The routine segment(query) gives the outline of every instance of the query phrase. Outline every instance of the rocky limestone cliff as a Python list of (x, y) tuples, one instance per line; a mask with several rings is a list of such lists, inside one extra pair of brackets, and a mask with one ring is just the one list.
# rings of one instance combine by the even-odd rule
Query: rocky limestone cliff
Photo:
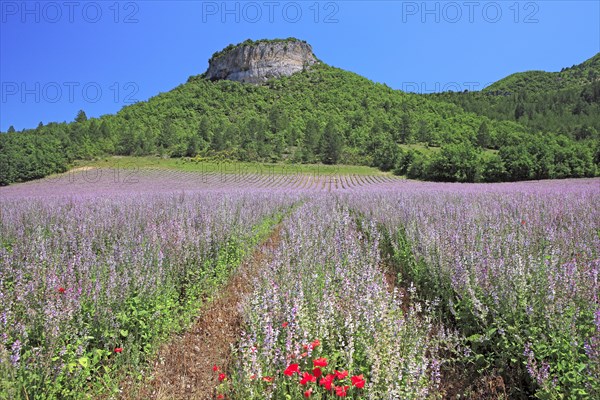
[(209, 80), (217, 80), (224, 79), (255, 84), (259, 84), (273, 78), (291, 75), (305, 68), (318, 62), (309, 44), (298, 40), (285, 40), (283, 41), (263, 41), (244, 43), (222, 51), (213, 56), (209, 62), (209, 67), (205, 75)]

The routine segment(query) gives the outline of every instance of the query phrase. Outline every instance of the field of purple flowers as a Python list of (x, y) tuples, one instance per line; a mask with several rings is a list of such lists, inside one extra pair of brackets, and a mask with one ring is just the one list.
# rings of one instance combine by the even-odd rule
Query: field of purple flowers
[(256, 242), (258, 236), (268, 231), (280, 212), (295, 202), (293, 197), (264, 192), (244, 193), (237, 192), (139, 193), (135, 191), (95, 194), (93, 185), (81, 186), (79, 195), (43, 197), (30, 195), (29, 189), (18, 195), (0, 193), (0, 398), (78, 398), (82, 390), (96, 391), (111, 390), (118, 382), (108, 381), (111, 371), (126, 365), (138, 365), (151, 350), (154, 344), (195, 316), (204, 298), (216, 290), (238, 265), (246, 250)]
[(600, 180), (573, 180), (485, 185), (423, 183), (391, 179), (347, 178), (332, 180), (301, 178), (294, 181), (208, 178), (171, 172), (167, 175), (141, 174), (136, 182), (116, 181), (113, 175), (78, 182), (68, 179), (45, 180), (0, 189), (0, 398), (47, 399), (93, 397), (101, 393), (118, 398), (119, 374), (138, 373), (160, 342), (186, 326), (208, 298), (215, 294), (253, 247), (280, 221), (280, 240), (263, 260), (252, 283), (253, 290), (239, 306), (245, 323), (231, 365), (214, 366), (220, 382), (213, 395), (221, 399), (298, 399), (302, 398), (411, 399), (450, 397), (445, 380), (459, 375), (448, 372), (459, 369), (473, 378), (486, 374), (500, 377), (510, 398), (600, 398), (600, 308), (598, 275), (600, 268)]
[(402, 189), (370, 193), (349, 198), (350, 206), (362, 212), (365, 219), (377, 222), (386, 238), (387, 252), (405, 283), (414, 283), (422, 299), (440, 299), (445, 323), (461, 333), (472, 354), (469, 359), (481, 370), (493, 371), (503, 376), (515, 397), (533, 393), (540, 398), (600, 398), (600, 305), (599, 301), (600, 243), (600, 180), (581, 180), (489, 185), (463, 185), (416, 183), (403, 185)]

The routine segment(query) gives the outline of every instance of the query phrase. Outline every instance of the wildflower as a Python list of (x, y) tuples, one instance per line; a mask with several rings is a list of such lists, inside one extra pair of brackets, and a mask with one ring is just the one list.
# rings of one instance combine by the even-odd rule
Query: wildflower
[(299, 373), (299, 364), (297, 364), (293, 363), (295, 364), (291, 364), (285, 369), (284, 374), (284, 375), (289, 376), (293, 376), (294, 373)]
[(337, 371), (336, 369), (335, 374), (335, 375), (338, 380), (342, 380), (348, 376), (348, 371)]
[(319, 367), (315, 367), (312, 372), (313, 374), (316, 378), (320, 378), (322, 375), (322, 371)]
[(324, 387), (325, 387), (326, 390), (332, 390), (332, 387), (333, 381), (335, 377), (333, 374), (329, 374), (323, 378), (319, 381), (319, 384)]
[(217, 371), (219, 371), (219, 367), (217, 365), (213, 365), (212, 370), (216, 372)]
[(57, 290), (60, 294), (64, 294), (66, 291), (67, 290), (63, 287), (59, 287)]
[(310, 388), (304, 392), (304, 396), (305, 398), (309, 398), (312, 394), (313, 390), (314, 389)]
[(313, 349), (319, 346), (320, 345), (320, 341), (317, 339), (315, 339), (311, 344), (311, 345)]
[(220, 382), (224, 381), (227, 377), (226, 378), (226, 374), (222, 373), (220, 373), (218, 377), (219, 382)]
[(19, 365), (20, 355), (21, 350), (22, 346), (21, 341), (17, 339), (12, 345), (11, 350), (12, 350), (11, 361), (12, 365), (16, 367), (17, 366)]
[(336, 395), (340, 397), (346, 397), (347, 395), (347, 391), (349, 388), (348, 384), (347, 386), (343, 386), (335, 387)]
[(256, 375), (254, 374), (253, 373), (250, 377), (251, 381), (252, 380), (256, 379)]
[(313, 365), (316, 367), (326, 367), (328, 364), (327, 359), (322, 357), (317, 359), (316, 358), (313, 362)]
[(269, 376), (265, 376), (261, 379), (264, 381), (268, 383), (269, 383), (273, 382), (274, 378)]
[(365, 384), (365, 381), (362, 373), (361, 375), (353, 376), (351, 378), (352, 385), (357, 388), (363, 388)]
[(307, 372), (305, 372), (304, 371), (303, 376), (300, 382), (301, 385), (305, 385), (309, 382), (316, 382), (317, 378), (313, 375)]
[(114, 352), (116, 353), (120, 353), (124, 350), (122, 349), (124, 348), (118, 347), (114, 349)]
[(225, 399), (225, 396), (222, 394), (218, 394), (216, 398), (219, 400), (221, 400)]
[(307, 354), (309, 353), (305, 352), (301, 354), (300, 357), (301, 358), (307, 357), (309, 355)]
[(288, 326), (288, 322), (287, 321), (282, 323), (282, 328), (286, 328)]

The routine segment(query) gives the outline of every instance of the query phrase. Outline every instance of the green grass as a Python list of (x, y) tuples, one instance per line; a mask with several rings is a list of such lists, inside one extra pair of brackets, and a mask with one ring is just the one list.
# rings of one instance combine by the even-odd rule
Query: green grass
[(232, 174), (241, 173), (290, 174), (331, 175), (386, 175), (390, 174), (368, 166), (310, 164), (296, 164), (220, 161), (197, 161), (181, 158), (137, 157), (125, 156), (121, 157), (109, 157), (91, 161), (78, 161), (73, 168), (89, 167), (98, 168), (145, 169), (159, 169), (187, 171), (228, 173)]
[(400, 144), (399, 147), (403, 150), (416, 150), (426, 155), (431, 155), (436, 153), (440, 151), (440, 147), (435, 147), (427, 146), (427, 144), (419, 143), (416, 143), (412, 144)]

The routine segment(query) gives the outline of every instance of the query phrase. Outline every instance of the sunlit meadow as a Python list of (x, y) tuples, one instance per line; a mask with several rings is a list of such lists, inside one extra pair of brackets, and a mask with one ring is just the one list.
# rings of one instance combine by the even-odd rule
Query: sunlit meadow
[(124, 374), (139, 375), (158, 344), (184, 328), (237, 270), (241, 262), (269, 236), (278, 238), (264, 252), (252, 281), (252, 289), (239, 306), (244, 330), (232, 351), (234, 362), (213, 367), (221, 382), (210, 396), (226, 399), (299, 399), (303, 398), (408, 399), (443, 398), (450, 395), (447, 379), (458, 379), (457, 369), (475, 378), (487, 375), (500, 376), (509, 397), (566, 398), (597, 398), (600, 394), (600, 307), (598, 298), (600, 259), (600, 180), (573, 180), (484, 185), (424, 183), (386, 178), (267, 178), (220, 179), (184, 174), (142, 173), (135, 182), (115, 181), (113, 172), (95, 180), (53, 179), (0, 189), (0, 398), (39, 399), (119, 396), (119, 383)]

